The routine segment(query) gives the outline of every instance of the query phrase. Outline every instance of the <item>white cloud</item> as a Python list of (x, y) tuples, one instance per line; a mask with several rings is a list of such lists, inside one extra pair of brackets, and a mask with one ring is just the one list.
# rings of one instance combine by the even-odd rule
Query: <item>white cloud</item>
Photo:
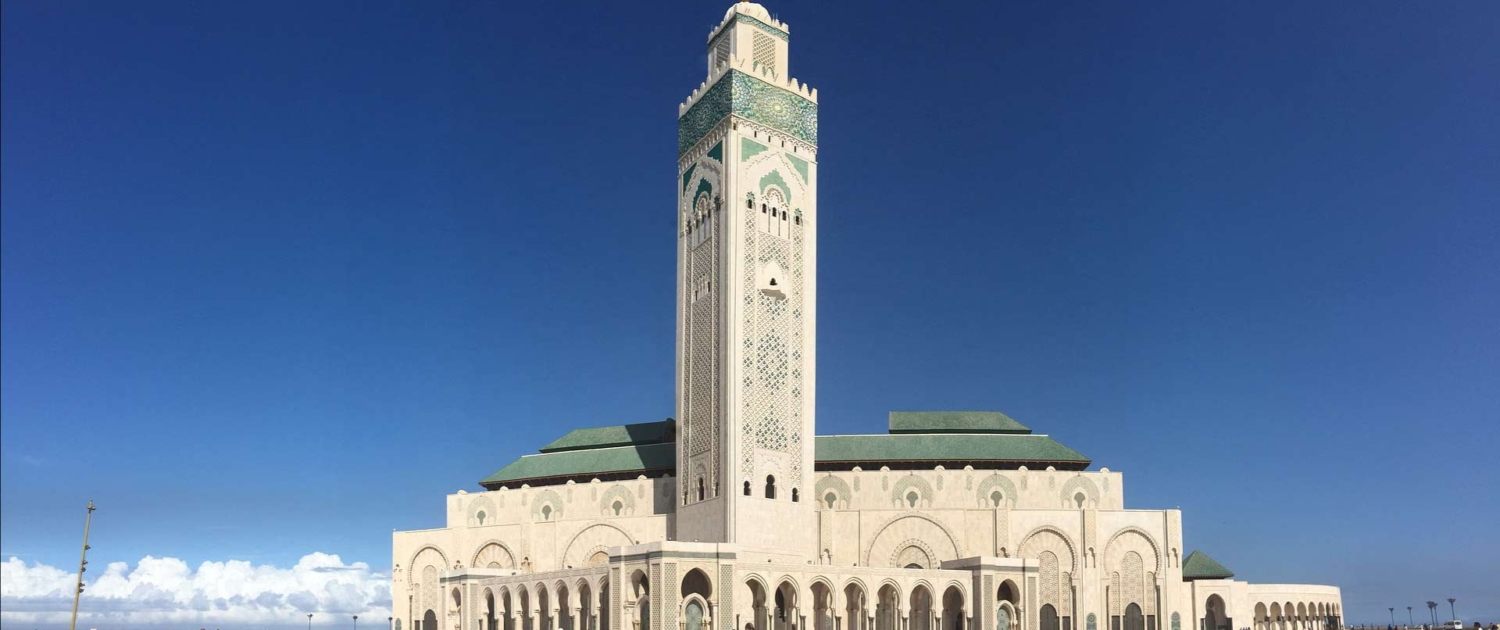
[[(383, 630), (391, 605), (389, 575), (372, 572), (365, 562), (346, 564), (336, 555), (313, 553), (302, 557), (293, 567), (283, 569), (272, 565), (254, 565), (246, 561), (204, 562), (195, 571), (180, 559), (145, 556), (133, 569), (125, 562), (109, 563), (98, 576), (89, 570), (80, 611), (80, 626), (105, 629), (159, 626), (221, 628), (283, 626), (304, 627), (307, 613), (314, 613), (314, 623), (345, 625), (353, 614), (369, 620), (372, 630)], [(0, 626), (66, 626), (71, 612), (75, 573), (39, 563), (29, 565), (13, 556), (0, 565)]]

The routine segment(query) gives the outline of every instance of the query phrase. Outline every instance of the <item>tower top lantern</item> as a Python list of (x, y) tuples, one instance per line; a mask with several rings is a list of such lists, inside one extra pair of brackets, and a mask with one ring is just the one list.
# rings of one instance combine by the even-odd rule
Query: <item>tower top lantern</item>
[(787, 24), (776, 19), (760, 4), (753, 2), (737, 2), (729, 7), (721, 23), (712, 30), (708, 37), (708, 75), (713, 76), (716, 71), (730, 65), (736, 58), (746, 60), (750, 70), (783, 78), (787, 76), (787, 47), (790, 31)]

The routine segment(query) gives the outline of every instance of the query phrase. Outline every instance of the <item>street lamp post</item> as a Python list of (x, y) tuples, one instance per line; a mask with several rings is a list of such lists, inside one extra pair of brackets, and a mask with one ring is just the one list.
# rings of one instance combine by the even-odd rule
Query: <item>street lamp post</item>
[(1457, 599), (1449, 597), (1447, 601), (1450, 603), (1450, 615), (1452, 615), (1452, 619), (1457, 620), (1456, 613), (1453, 606)]
[(388, 630), (393, 630), (393, 617), (388, 617)]
[(75, 630), (79, 603), (84, 587), (83, 575), (86, 570), (86, 553), (91, 548), (88, 544), (88, 540), (92, 513), (96, 508), (90, 499), (87, 508), (86, 523), (81, 554), (80, 565), (76, 587), (69, 630)]
[(311, 630), (311, 622), (313, 617), (313, 613), (309, 613), (308, 615), (307, 613), (308, 623), (308, 629)]
[(357, 623), (358, 615), (354, 615), (352, 616), (353, 622), (353, 626), (354, 630), (357, 630)]
[(1426, 602), (1427, 607), (1428, 607), (1432, 625), (1435, 627), (1437, 623), (1435, 611), (1437, 605), (1435, 601), (1430, 600)]
[(1414, 620), (1412, 611), (1414, 607), (1408, 606), (1409, 618), (1409, 626), (1414, 626)]

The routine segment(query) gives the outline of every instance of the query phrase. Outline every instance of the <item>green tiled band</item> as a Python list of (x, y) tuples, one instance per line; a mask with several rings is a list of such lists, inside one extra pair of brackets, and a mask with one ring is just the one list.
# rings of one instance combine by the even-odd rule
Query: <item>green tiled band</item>
[(775, 86), (750, 74), (731, 69), (703, 94), (693, 106), (679, 118), (679, 156), (683, 155), (726, 116), (732, 114), (786, 133), (811, 144), (817, 144), (817, 104), (797, 94)]

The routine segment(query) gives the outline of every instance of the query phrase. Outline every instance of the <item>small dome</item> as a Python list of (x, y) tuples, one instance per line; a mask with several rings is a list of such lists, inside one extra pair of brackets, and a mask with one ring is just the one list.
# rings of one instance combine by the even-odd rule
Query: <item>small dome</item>
[(770, 23), (771, 19), (769, 12), (760, 4), (753, 2), (737, 2), (725, 13), (725, 19), (728, 19), (736, 13), (742, 13), (765, 22)]

